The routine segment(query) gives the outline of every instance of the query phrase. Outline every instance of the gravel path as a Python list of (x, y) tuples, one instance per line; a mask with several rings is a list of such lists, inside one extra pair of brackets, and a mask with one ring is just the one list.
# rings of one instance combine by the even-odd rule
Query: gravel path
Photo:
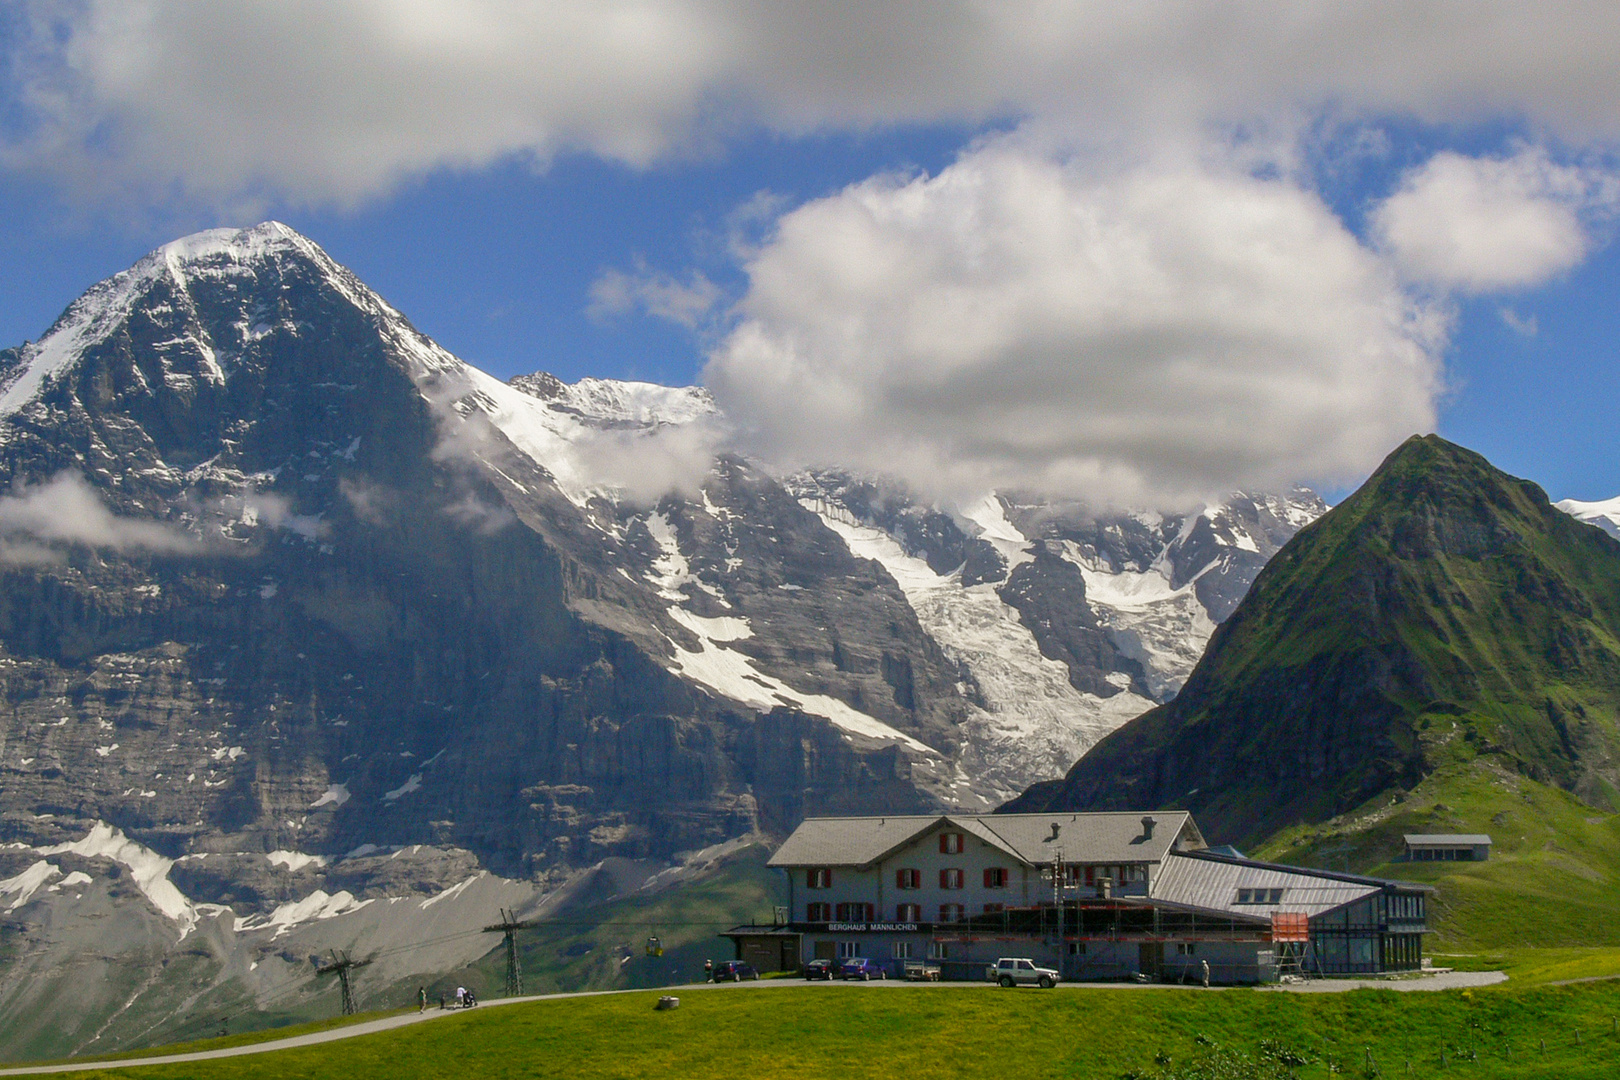
[(1265, 988), (1269, 991), (1308, 992), (1331, 992), (1365, 988), (1401, 991), (1429, 991), (1486, 986), (1508, 981), (1507, 973), (1498, 971), (1479, 972), (1448, 972), (1431, 975), (1389, 979), (1320, 979), (1298, 984)]

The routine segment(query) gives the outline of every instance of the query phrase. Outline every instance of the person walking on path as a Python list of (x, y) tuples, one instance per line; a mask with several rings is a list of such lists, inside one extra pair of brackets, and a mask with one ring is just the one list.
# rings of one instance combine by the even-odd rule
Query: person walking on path
[(419, 1013), (425, 1012), (427, 1006), (428, 1000), (427, 992), (425, 986), (419, 986), (418, 995)]
[(1200, 961), (1201, 966), (1202, 986), (1207, 989), (1210, 984), (1210, 967), (1207, 959)]

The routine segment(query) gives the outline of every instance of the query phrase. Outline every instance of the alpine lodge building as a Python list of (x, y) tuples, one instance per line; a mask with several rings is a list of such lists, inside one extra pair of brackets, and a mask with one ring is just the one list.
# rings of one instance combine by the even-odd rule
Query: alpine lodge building
[(1071, 980), (1158, 979), (1198, 981), (1207, 963), (1211, 981), (1228, 984), (1271, 982), (1286, 976), (1373, 974), (1420, 969), (1428, 886), (1261, 862), (1207, 846), (1189, 812), (1160, 811), (1151, 813), (1107, 813), (838, 817), (806, 819), (768, 861), (789, 876), (787, 918), (775, 926), (739, 926), (728, 932), (741, 956), (765, 970), (792, 969), (814, 959), (870, 958), (894, 977), (919, 966), (938, 967), (944, 978), (977, 979), (1000, 956), (1028, 957)]

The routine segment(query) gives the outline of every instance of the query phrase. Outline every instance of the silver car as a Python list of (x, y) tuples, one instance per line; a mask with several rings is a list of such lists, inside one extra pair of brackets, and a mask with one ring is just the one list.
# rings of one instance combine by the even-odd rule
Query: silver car
[(1042, 988), (1053, 988), (1059, 980), (1059, 973), (1055, 970), (1037, 966), (1030, 958), (1000, 958), (995, 965), (987, 968), (987, 979), (996, 982), (1003, 987), (1012, 987), (1018, 985), (1036, 985)]

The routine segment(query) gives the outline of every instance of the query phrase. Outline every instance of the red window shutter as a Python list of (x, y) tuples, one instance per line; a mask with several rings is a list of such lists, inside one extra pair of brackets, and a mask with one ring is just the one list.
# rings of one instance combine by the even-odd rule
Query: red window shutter
[(940, 889), (949, 888), (949, 884), (948, 879), (950, 870), (944, 869), (939, 870), (939, 879)]
[(993, 879), (993, 871), (990, 867), (983, 870), (983, 886), (986, 888), (992, 887)]
[(866, 912), (865, 921), (870, 922), (876, 921), (876, 913), (875, 906), (870, 903), (865, 905)]
[(948, 834), (943, 833), (939, 835), (939, 849), (940, 853), (945, 854), (949, 853), (948, 846)]

